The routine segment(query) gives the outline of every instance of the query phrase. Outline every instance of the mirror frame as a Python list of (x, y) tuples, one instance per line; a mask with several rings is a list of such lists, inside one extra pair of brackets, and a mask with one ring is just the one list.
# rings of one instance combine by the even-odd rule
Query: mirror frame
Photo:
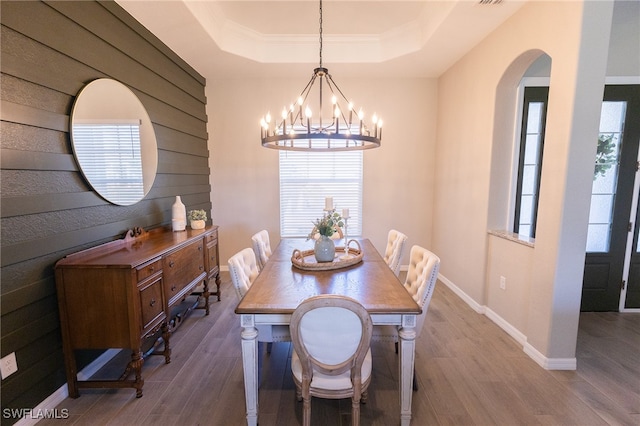
[[(70, 136), (73, 153), (82, 174), (93, 190), (110, 203), (123, 206), (133, 205), (141, 200), (147, 195), (154, 183), (157, 171), (158, 161), (157, 142), (153, 125), (143, 104), (131, 89), (117, 80), (101, 78), (92, 81), (83, 87), (76, 97), (70, 117)], [(99, 159), (95, 159), (95, 150), (87, 154), (86, 149), (91, 150), (94, 140), (82, 137), (79, 126), (84, 125), (86, 130), (88, 123), (96, 128), (120, 125), (134, 129), (139, 125), (139, 149), (134, 144), (136, 131), (132, 130), (128, 142), (132, 144), (130, 161), (140, 165), (141, 171), (139, 176), (142, 180), (142, 192), (126, 197), (123, 192), (118, 193), (118, 183), (104, 183), (92, 175), (91, 169), (95, 169), (96, 160), (107, 162), (106, 155)], [(121, 166), (121, 162), (111, 164), (110, 171), (117, 172), (117, 168)], [(123, 184), (120, 188), (132, 186)], [(135, 192), (139, 189), (134, 184)], [(112, 190), (115, 184), (116, 190)], [(135, 158), (139, 154), (139, 158)]]

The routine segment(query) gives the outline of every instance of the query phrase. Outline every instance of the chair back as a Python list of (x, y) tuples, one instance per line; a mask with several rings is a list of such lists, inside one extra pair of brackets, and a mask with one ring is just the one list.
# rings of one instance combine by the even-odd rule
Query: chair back
[(410, 262), (404, 286), (416, 302), (422, 309), (422, 313), (417, 317), (416, 331), (419, 334), (423, 326), (430, 301), (433, 295), (439, 270), (440, 262), (439, 257), (430, 251), (417, 245), (413, 245), (410, 251)]
[(267, 230), (262, 230), (255, 234), (251, 237), (253, 250), (254, 251), (258, 266), (260, 270), (264, 268), (264, 266), (272, 253), (269, 235)]
[(255, 255), (251, 248), (245, 248), (231, 257), (228, 261), (230, 276), (238, 297), (240, 299), (242, 299), (259, 273)]
[(366, 309), (358, 302), (348, 297), (336, 295), (319, 295), (306, 300), (300, 304), (291, 317), (290, 329), (293, 344), (302, 366), (302, 382), (303, 394), (306, 385), (307, 393), (314, 371), (329, 376), (338, 376), (345, 372), (350, 371), (352, 387), (359, 397), (361, 390), (361, 375), (362, 365), (369, 349), (372, 330), (372, 321)]
[(384, 259), (396, 276), (399, 276), (401, 258), (405, 243), (408, 237), (404, 234), (394, 229), (389, 231), (388, 236), (387, 245), (385, 250)]

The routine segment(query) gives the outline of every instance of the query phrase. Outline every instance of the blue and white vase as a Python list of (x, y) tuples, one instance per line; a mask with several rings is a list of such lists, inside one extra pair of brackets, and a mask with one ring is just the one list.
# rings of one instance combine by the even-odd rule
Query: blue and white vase
[(335, 245), (333, 240), (329, 237), (322, 235), (316, 240), (314, 248), (314, 254), (317, 262), (332, 262), (334, 258), (335, 254)]

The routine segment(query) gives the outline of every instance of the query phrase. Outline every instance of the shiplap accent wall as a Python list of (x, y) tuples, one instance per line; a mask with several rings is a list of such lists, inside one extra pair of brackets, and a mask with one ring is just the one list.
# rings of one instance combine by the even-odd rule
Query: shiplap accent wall
[[(206, 121), (205, 79), (114, 2), (78, 1), (69, 2), (1, 1), (1, 79), (0, 83), (1, 199), (1, 356), (16, 352), (19, 371), (1, 382), (2, 408), (32, 408), (66, 382), (65, 378), (53, 268), (56, 261), (67, 254), (120, 237), (132, 226), (148, 228), (170, 224), (171, 208), (176, 195), (180, 195), (187, 208), (211, 211)], [(96, 78), (114, 78), (131, 88), (145, 106), (153, 123), (158, 143), (158, 174), (150, 193), (139, 203), (126, 207), (109, 204), (94, 192), (82, 176), (73, 157), (69, 134), (69, 115), (76, 95), (84, 85)], [(2, 418), (3, 425), (13, 421)]]

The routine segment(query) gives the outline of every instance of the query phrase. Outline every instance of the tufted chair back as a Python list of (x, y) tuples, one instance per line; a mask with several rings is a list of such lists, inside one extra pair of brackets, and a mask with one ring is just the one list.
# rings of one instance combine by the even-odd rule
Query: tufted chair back
[(253, 250), (255, 254), (257, 261), (258, 266), (261, 271), (272, 253), (269, 235), (267, 230), (262, 230), (252, 236), (252, 242)]
[(384, 259), (396, 276), (398, 276), (400, 271), (400, 262), (405, 243), (408, 237), (404, 234), (394, 229), (389, 231), (387, 245), (385, 251)]
[(237, 295), (239, 299), (242, 299), (259, 273), (255, 255), (251, 248), (245, 248), (231, 257), (228, 261), (230, 275)]
[(438, 256), (426, 249), (415, 244), (411, 249), (410, 254), (410, 261), (404, 286), (414, 299), (422, 308), (422, 312), (418, 317), (416, 326), (416, 330), (419, 335), (425, 319), (429, 304), (433, 294), (439, 270), (440, 260)]

